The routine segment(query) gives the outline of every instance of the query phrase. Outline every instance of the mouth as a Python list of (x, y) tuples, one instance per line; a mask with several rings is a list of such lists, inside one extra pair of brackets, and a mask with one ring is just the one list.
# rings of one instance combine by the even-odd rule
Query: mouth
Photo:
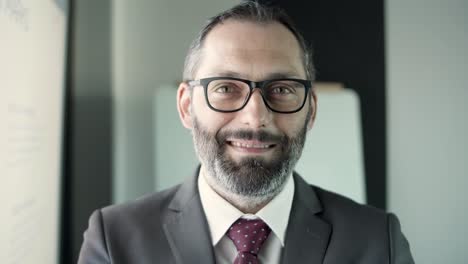
[(227, 140), (226, 142), (228, 146), (239, 152), (246, 153), (255, 154), (259, 154), (268, 152), (275, 148), (278, 145), (270, 142), (264, 142), (252, 140)]

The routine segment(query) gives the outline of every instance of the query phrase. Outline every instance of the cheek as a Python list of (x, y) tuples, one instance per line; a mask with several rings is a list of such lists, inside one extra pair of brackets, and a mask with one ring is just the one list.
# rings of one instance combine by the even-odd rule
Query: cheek
[(305, 115), (295, 116), (280, 115), (282, 116), (278, 116), (275, 120), (275, 124), (278, 129), (289, 137), (294, 137), (304, 128), (305, 124)]
[(192, 102), (192, 106), (191, 110), (192, 114), (197, 120), (200, 125), (205, 129), (211, 132), (215, 133), (217, 132), (230, 122), (231, 118), (231, 114), (225, 113), (216, 112), (209, 108), (203, 96), (203, 92), (200, 96), (194, 94)]
[(192, 96), (191, 109), (191, 113), (198, 121), (203, 123), (203, 121), (207, 120), (211, 111), (211, 110), (207, 105), (205, 101), (205, 98), (202, 89), (198, 89), (193, 92)]

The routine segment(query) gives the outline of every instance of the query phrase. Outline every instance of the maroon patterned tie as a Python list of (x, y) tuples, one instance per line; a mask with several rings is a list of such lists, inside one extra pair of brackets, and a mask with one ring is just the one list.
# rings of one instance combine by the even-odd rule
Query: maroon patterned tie
[(270, 234), (271, 230), (266, 223), (259, 219), (244, 219), (240, 218), (232, 225), (226, 235), (234, 242), (238, 252), (236, 257), (233, 264), (259, 264), (258, 254), (263, 244)]

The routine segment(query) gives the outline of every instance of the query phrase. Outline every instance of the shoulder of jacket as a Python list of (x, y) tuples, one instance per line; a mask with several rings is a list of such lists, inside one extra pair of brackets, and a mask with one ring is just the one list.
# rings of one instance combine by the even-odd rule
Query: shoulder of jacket
[(338, 215), (346, 215), (358, 217), (368, 217), (387, 218), (387, 212), (379, 208), (369, 205), (359, 203), (343, 195), (330, 191), (321, 188), (310, 184), (310, 188), (312, 188), (317, 195), (323, 207), (325, 213), (333, 214)]
[(113, 216), (111, 217), (122, 215), (137, 215), (145, 211), (160, 212), (166, 208), (174, 195), (180, 187), (180, 184), (164, 190), (157, 192), (148, 194), (140, 197), (134, 200), (129, 201), (119, 204), (110, 205), (102, 208), (101, 210), (104, 217)]

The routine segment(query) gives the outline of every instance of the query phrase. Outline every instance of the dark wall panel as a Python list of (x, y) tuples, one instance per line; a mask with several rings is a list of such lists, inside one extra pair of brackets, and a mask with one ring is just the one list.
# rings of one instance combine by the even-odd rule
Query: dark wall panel
[(112, 198), (112, 124), (111, 53), (111, 4), (109, 0), (103, 1), (72, 1), (69, 40), (67, 117), (66, 124), (65, 183), (64, 203), (63, 208), (62, 263), (76, 263), (78, 255), (83, 239), (83, 233), (87, 227), (89, 217), (93, 210), (111, 204)]

